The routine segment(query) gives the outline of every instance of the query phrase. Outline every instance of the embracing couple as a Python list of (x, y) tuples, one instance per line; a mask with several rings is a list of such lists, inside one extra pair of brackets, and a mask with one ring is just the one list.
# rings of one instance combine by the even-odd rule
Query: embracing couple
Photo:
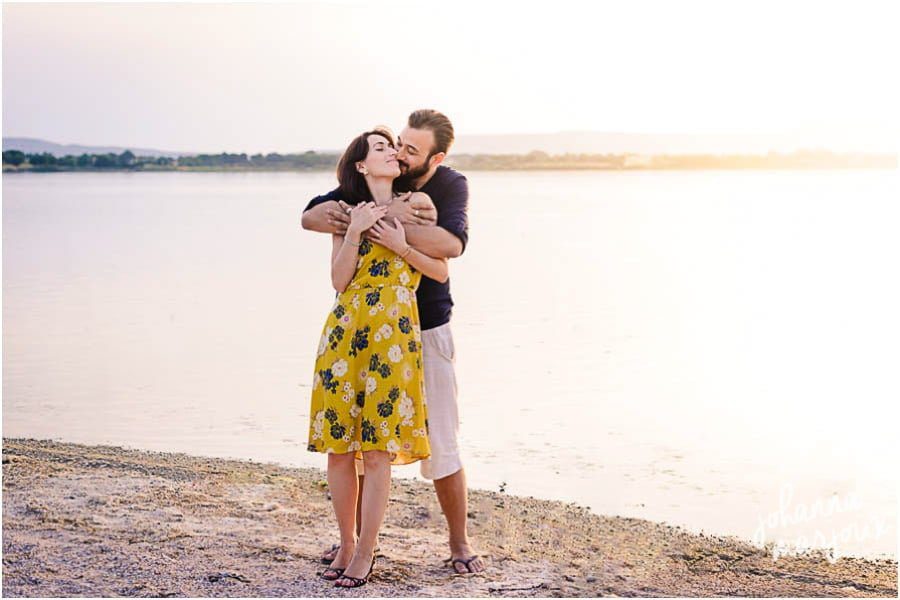
[(302, 217), (302, 228), (332, 234), (331, 279), (338, 296), (324, 326), (317, 353), (310, 410), (309, 451), (328, 453), (327, 477), (341, 540), (322, 556), (329, 567), (320, 575), (343, 588), (364, 586), (374, 566), (378, 534), (386, 511), (391, 483), (391, 465), (419, 462), (422, 476), (432, 480), (449, 529), (450, 567), (459, 573), (483, 571), (485, 561), (472, 550), (467, 533), (467, 487), (457, 443), (458, 419), (455, 352), (449, 324), (453, 302), (450, 295), (448, 259), (462, 254), (467, 240), (468, 185), (465, 176), (441, 164), (454, 140), (453, 126), (446, 116), (434, 110), (413, 111), (399, 137), (379, 126), (352, 139), (338, 163), (338, 188), (309, 202)]

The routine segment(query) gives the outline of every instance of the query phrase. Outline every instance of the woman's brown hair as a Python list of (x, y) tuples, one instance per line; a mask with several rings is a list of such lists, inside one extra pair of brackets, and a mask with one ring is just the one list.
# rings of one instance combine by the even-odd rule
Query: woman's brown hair
[(385, 126), (379, 126), (361, 134), (352, 140), (340, 158), (337, 168), (337, 177), (339, 184), (339, 190), (344, 201), (349, 204), (354, 205), (373, 200), (364, 176), (356, 169), (356, 163), (365, 159), (369, 151), (368, 137), (374, 134), (386, 138), (393, 148), (395, 143), (392, 131)]

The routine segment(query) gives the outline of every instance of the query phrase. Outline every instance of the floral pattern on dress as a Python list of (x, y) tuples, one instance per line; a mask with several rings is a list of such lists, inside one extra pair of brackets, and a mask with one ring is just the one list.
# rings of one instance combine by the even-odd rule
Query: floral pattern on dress
[(378, 244), (363, 239), (358, 250), (357, 272), (345, 291), (338, 295), (324, 325), (315, 364), (311, 402), (308, 450), (316, 452), (332, 453), (363, 452), (371, 449), (391, 452), (393, 464), (406, 464), (430, 456), (430, 449), (427, 437), (427, 412), (422, 365), (417, 353), (422, 344), (415, 293), (422, 275), (393, 252)]

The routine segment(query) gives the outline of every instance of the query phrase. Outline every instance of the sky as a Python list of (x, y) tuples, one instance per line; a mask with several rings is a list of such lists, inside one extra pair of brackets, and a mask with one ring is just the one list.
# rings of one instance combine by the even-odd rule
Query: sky
[(666, 133), (735, 133), (815, 128), (898, 131), (894, 2), (740, 2), (554, 1), (533, 5), (520, 2), (395, 2), (381, 2), (40, 4), (2, 3), (2, 129), (4, 137), (36, 137), (60, 143), (126, 146), (205, 152), (282, 152), (341, 148), (357, 133), (379, 123), (400, 130), (410, 110), (425, 107), (438, 108), (452, 119), (458, 135), (574, 131)]

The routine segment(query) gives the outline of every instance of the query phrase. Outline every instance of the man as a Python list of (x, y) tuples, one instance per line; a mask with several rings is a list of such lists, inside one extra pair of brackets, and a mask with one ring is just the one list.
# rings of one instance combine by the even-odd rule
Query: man
[[(453, 304), (448, 281), (443, 284), (423, 276), (416, 294), (421, 325), (431, 458), (420, 462), (421, 474), (432, 481), (448, 525), (451, 567), (458, 573), (479, 572), (485, 569), (485, 561), (472, 550), (467, 532), (467, 486), (457, 444), (458, 426), (457, 389), (454, 367), (455, 351), (449, 324)], [(442, 163), (454, 139), (453, 126), (446, 116), (434, 110), (424, 109), (412, 113), (398, 140), (398, 161), (402, 172), (397, 185), (419, 192), (405, 195), (391, 204), (386, 217), (389, 223), (394, 216), (403, 222), (409, 244), (425, 254), (438, 258), (461, 256), (468, 239), (467, 217), (468, 189), (466, 177)], [(314, 198), (304, 210), (302, 225), (304, 229), (326, 233), (344, 234), (349, 223), (348, 208), (336, 188), (327, 194)], [(331, 560), (336, 552), (335, 545), (322, 559)]]

